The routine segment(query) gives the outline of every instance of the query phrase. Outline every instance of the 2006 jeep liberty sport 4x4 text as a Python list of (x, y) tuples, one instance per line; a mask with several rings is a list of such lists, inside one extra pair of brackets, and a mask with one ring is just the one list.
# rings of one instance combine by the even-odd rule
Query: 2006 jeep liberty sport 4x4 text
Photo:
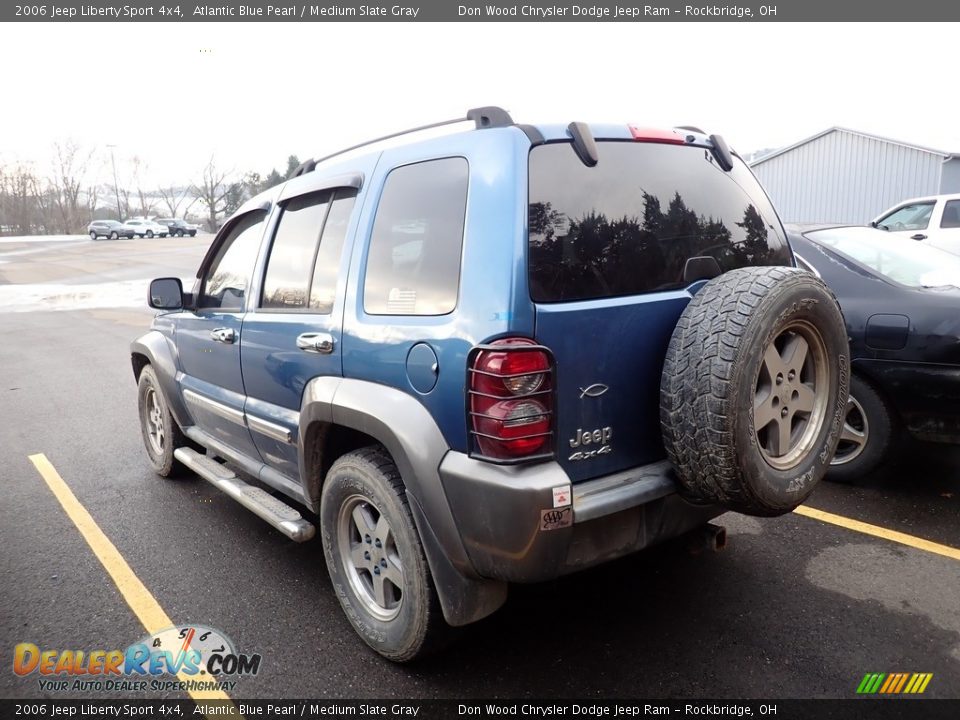
[(496, 106), (472, 110), (444, 135), (425, 138), (421, 128), (301, 165), (291, 179), (247, 201), (217, 233), (188, 294), (176, 277), (152, 281), (148, 303), (159, 311), (149, 332), (131, 344), (143, 437), (151, 464), (164, 478), (187, 469), (202, 476), (297, 542), (319, 535), (333, 587), (355, 631), (375, 650), (393, 661), (407, 661), (441, 645), (451, 628), (481, 620), (505, 603), (508, 585), (554, 578), (696, 530), (727, 509), (764, 517), (787, 513), (808, 498), (836, 450), (848, 389), (848, 350), (843, 318), (832, 294), (815, 275), (797, 269), (776, 211), (752, 174), (720, 137), (692, 128), (653, 130), (622, 124), (522, 125)]

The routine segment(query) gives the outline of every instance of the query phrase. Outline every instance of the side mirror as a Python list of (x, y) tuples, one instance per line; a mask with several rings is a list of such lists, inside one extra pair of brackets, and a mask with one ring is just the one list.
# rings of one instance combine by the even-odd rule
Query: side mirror
[(148, 297), (148, 305), (152, 308), (162, 310), (177, 310), (183, 308), (184, 303), (182, 283), (179, 278), (161, 278), (151, 280)]

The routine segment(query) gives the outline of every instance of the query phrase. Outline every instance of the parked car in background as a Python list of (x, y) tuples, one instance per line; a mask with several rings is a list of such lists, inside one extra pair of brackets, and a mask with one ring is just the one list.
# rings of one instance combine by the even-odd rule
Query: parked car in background
[(197, 227), (181, 219), (173, 218), (157, 218), (156, 222), (164, 226), (168, 229), (168, 233), (172, 236), (181, 237), (188, 235), (192, 237), (197, 234)]
[(129, 227), (133, 227), (136, 233), (139, 237), (152, 238), (156, 236), (162, 237), (166, 237), (169, 231), (167, 226), (154, 221), (140, 218), (126, 220), (125, 224)]
[(924, 244), (907, 243), (885, 231), (867, 227), (840, 227), (788, 233), (799, 263), (817, 272), (836, 293), (847, 323), (852, 363), (850, 398), (840, 443), (827, 477), (841, 482), (863, 476), (894, 456), (904, 430), (920, 440), (960, 443), (960, 257)]
[(895, 236), (922, 242), (960, 256), (960, 194), (953, 194), (918, 198), (905, 201), (885, 211), (871, 223), (872, 227), (888, 232)]
[(94, 220), (88, 226), (88, 233), (91, 239), (95, 240), (99, 237), (106, 237), (112, 239), (117, 239), (123, 237), (130, 239), (134, 237), (136, 233), (135, 228), (115, 220)]

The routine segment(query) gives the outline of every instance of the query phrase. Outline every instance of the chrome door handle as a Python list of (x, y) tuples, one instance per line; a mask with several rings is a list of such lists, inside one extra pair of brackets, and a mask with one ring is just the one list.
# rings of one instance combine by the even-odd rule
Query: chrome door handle
[(236, 334), (233, 328), (216, 328), (210, 332), (210, 336), (214, 341), (232, 345), (236, 340)]
[(296, 344), (299, 349), (309, 352), (325, 354), (329, 354), (333, 352), (335, 343), (334, 338), (328, 333), (305, 333), (298, 336), (296, 340)]

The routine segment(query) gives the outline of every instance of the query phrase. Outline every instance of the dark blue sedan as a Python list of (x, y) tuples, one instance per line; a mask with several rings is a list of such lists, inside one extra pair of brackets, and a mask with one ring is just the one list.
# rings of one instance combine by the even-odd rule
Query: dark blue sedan
[(960, 258), (937, 249), (902, 239), (871, 227), (838, 227), (790, 233), (790, 240), (800, 265), (820, 275), (836, 294), (845, 317), (850, 344), (852, 374), (849, 400), (842, 439), (827, 478), (845, 482), (866, 474), (891, 458), (907, 433), (924, 441), (960, 443)]

